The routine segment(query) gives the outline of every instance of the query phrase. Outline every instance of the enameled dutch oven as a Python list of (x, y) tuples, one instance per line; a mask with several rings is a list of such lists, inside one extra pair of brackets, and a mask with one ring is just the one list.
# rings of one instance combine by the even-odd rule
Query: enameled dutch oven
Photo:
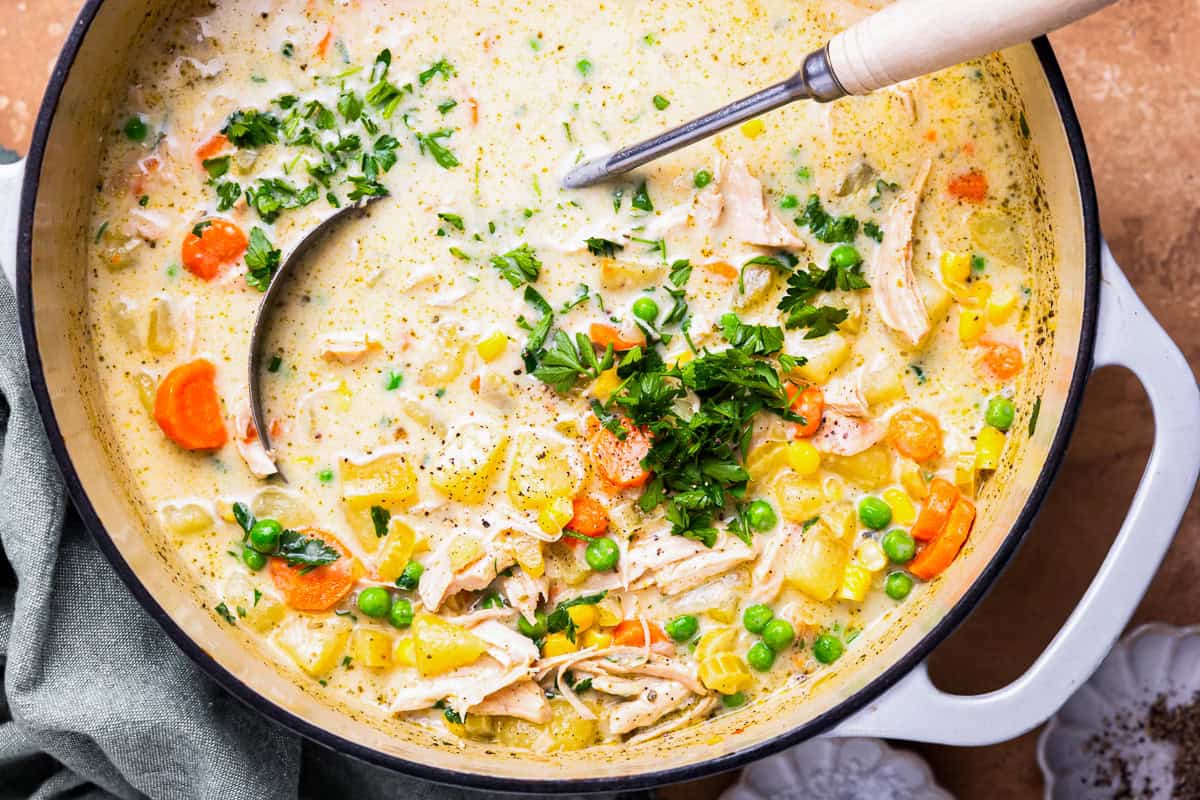
[[(988, 483), (969, 547), (898, 622), (863, 634), (819, 687), (801, 680), (766, 702), (637, 746), (541, 755), (450, 739), (402, 720), (379, 718), (325, 696), (320, 686), (275, 666), (239, 630), (219, 622), (208, 599), (154, 531), (114, 453), (91, 364), (85, 326), (87, 229), (103, 129), (121, 89), (136, 36), (171, 7), (169, 0), (87, 0), (50, 80), (28, 158), (0, 174), (0, 256), (18, 291), (25, 347), (34, 389), (55, 454), (78, 511), (131, 591), (183, 651), (235, 695), (285, 726), (333, 749), (422, 778), (466, 786), (523, 793), (625, 790), (679, 781), (733, 768), (808, 738), (828, 734), (872, 735), (965, 745), (987, 744), (1011, 738), (1042, 722), (1091, 674), (1134, 610), (1175, 533), (1200, 469), (1200, 395), (1185, 359), (1137, 298), (1101, 240), (1092, 181), (1084, 144), (1062, 75), (1046, 40), (1010, 49), (995, 61), (1021, 99), (1044, 182), (1038, 226), (1049, 261), (1037, 269), (1037, 342), (1022, 407), (1040, 407), (1035, 429), (1015, 459)], [(1110, 363), (1129, 367), (1147, 387), (1157, 428), (1148, 467), (1112, 549), (1077, 608), (1030, 671), (1002, 690), (971, 698), (943, 693), (930, 683), (923, 660), (979, 602), (1028, 531), (1065, 451), (1089, 372)]]

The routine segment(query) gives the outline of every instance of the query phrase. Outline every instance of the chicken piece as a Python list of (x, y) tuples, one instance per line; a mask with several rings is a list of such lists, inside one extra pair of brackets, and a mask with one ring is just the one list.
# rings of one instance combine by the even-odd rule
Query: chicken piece
[[(697, 694), (703, 694), (708, 691), (700, 682), (694, 672), (684, 667), (677, 661), (668, 657), (657, 655), (648, 661), (637, 660), (631, 663), (615, 657), (599, 658), (578, 662), (573, 668), (578, 671), (620, 676), (640, 676), (668, 680), (682, 685)], [(640, 648), (636, 648), (634, 652), (640, 652)]]
[(494, 620), (486, 620), (470, 629), (472, 633), (488, 645), (488, 654), (505, 666), (530, 665), (539, 658), (539, 651), (533, 641), (519, 633), (511, 627)]
[(372, 352), (382, 349), (379, 338), (375, 333), (368, 331), (341, 331), (324, 336), (322, 340), (322, 357), (327, 361), (335, 362), (345, 365), (357, 363), (361, 361)]
[(543, 690), (532, 680), (522, 680), (490, 695), (480, 703), (468, 709), (470, 714), (505, 716), (518, 718), (540, 725), (549, 722), (552, 717), (552, 710)]
[(844, 456), (851, 456), (862, 452), (876, 444), (884, 436), (885, 428), (869, 419), (852, 416), (828, 409), (824, 413), (821, 426), (810, 441), (815, 448), (823, 452)]
[(871, 280), (874, 304), (883, 322), (899, 334), (910, 346), (917, 347), (930, 330), (930, 321), (912, 269), (912, 244), (914, 224), (922, 195), (930, 173), (931, 163), (927, 160), (922, 164), (911, 186), (893, 202), (884, 221), (884, 238), (877, 251)]
[(837, 412), (851, 417), (865, 417), (869, 412), (869, 405), (863, 390), (863, 368), (859, 368), (849, 374), (830, 381), (823, 389), (825, 409)]
[(789, 523), (784, 523), (780, 530), (768, 537), (762, 554), (755, 566), (752, 575), (752, 586), (750, 597), (756, 603), (772, 603), (778, 596), (782, 589), (787, 567), (787, 560), (793, 546), (799, 539), (802, 533), (802, 527)]
[(720, 191), (723, 204), (722, 223), (726, 226), (731, 237), (738, 241), (766, 247), (783, 247), (798, 248), (803, 246), (803, 242), (794, 231), (776, 217), (767, 204), (761, 183), (752, 175), (743, 161), (734, 159), (721, 171)]
[(724, 573), (740, 564), (755, 559), (755, 550), (732, 535), (727, 535), (710, 549), (699, 543), (691, 556), (660, 567), (654, 571), (654, 581), (665, 595), (671, 596), (679, 594), (700, 585), (708, 579)]
[(535, 621), (535, 615), (540, 601), (548, 597), (549, 593), (549, 580), (544, 575), (540, 578), (534, 578), (518, 567), (512, 576), (503, 579), (500, 583), (500, 589), (510, 606), (518, 610), (523, 617), (531, 623)]
[(699, 230), (710, 230), (718, 224), (724, 206), (723, 197), (716, 186), (711, 186), (696, 195), (692, 209), (692, 222)]
[(485, 588), (497, 577), (499, 573), (515, 562), (511, 553), (497, 545), (494, 539), (487, 542), (482, 556), (458, 571), (453, 570), (450, 560), (450, 549), (454, 542), (454, 537), (448, 537), (437, 549), (425, 564), (425, 570), (420, 580), (418, 592), (426, 609), (435, 613), (447, 598), (463, 591), (476, 591)]
[(575, 675), (588, 674), (591, 680), (591, 688), (599, 692), (617, 697), (630, 698), (636, 697), (643, 691), (643, 682), (629, 678), (605, 674), (592, 674), (586, 673), (582, 670), (576, 669)]
[(706, 717), (715, 707), (718, 701), (716, 696), (710, 695), (700, 699), (685, 712), (657, 727), (644, 730), (627, 740), (628, 744), (635, 745), (673, 731), (682, 729), (697, 720)]
[(775, 274), (772, 268), (755, 264), (746, 267), (742, 273), (742, 282), (744, 291), (735, 295), (734, 300), (735, 307), (742, 308), (752, 305), (760, 299), (772, 285)]
[(652, 724), (667, 714), (681, 707), (692, 697), (692, 693), (681, 684), (668, 680), (648, 678), (644, 680), (642, 690), (636, 698), (619, 704), (610, 711), (604, 721), (605, 732), (609, 735), (621, 735)]
[(235, 439), (236, 448), (249, 469), (258, 478), (266, 478), (278, 472), (272, 452), (265, 449), (253, 425), (248, 397), (244, 398), (239, 405), (234, 421)]

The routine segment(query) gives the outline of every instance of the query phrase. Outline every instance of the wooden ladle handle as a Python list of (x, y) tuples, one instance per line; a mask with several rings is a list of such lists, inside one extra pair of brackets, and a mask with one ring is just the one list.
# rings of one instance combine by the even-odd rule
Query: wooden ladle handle
[(838, 81), (848, 94), (860, 95), (912, 78), (934, 72), (978, 56), (1035, 38), (1086, 16), (1110, 4), (1116, 0), (900, 0), (835, 36), (828, 44), (829, 63)]

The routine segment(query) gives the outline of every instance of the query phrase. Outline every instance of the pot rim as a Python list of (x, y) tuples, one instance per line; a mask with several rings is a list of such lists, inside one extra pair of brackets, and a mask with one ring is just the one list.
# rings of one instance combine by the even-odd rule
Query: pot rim
[(45, 150), (62, 93), (83, 42), (104, 0), (86, 0), (67, 38), (51, 76), (36, 121), (22, 187), (17, 248), (17, 294), (21, 331), (34, 397), (70, 497), (95, 542), (141, 606), (189, 658), (233, 696), (288, 729), (316, 743), (375, 765), (437, 783), (484, 790), (544, 794), (630, 791), (692, 780), (738, 768), (828, 731), (885, 693), (920, 663), (968, 616), (1009, 562), (1026, 535), (1062, 463), (1081, 406), (1083, 391), (1092, 366), (1097, 331), (1100, 284), (1100, 232), (1095, 189), (1083, 135), (1064, 77), (1047, 37), (1039, 37), (1032, 42), (1057, 108), (1069, 146), (1080, 195), (1085, 249), (1083, 309), (1079, 347), (1060, 422), (1039, 475), (1014, 523), (994, 555), (953, 607), (901, 658), (844, 701), (787, 732), (714, 759), (632, 775), (577, 779), (527, 779), (502, 777), (435, 767), (375, 750), (313, 724), (267, 699), (226, 669), (182, 630), (144, 586), (103, 526), (79, 479), (53, 408), (38, 345), (31, 283), (33, 218)]

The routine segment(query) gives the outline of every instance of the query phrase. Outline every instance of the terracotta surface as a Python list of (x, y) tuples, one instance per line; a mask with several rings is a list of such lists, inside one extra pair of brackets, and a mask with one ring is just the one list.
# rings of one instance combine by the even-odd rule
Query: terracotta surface
[[(1200, 0), (1128, 0), (1052, 37), (1079, 111), (1095, 171), (1104, 233), (1141, 297), (1184, 350), (1195, 370), (1200, 368), (1200, 290), (1200, 56)], [(996, 689), (1017, 676), (1042, 650), (1081, 594), (1102, 559), (1135, 488), (1150, 446), (1152, 425), (1143, 392), (1129, 374), (1109, 370), (1096, 375), (1089, 385), (1083, 413), (1064, 467), (1024, 548), (981, 606), (933, 656), (933, 674), (941, 687), (962, 693)], [(0, 0), (6, 12), (0, 19), (0, 144), (23, 152), (28, 144), (33, 117), (53, 59), (81, 0)], [(940, 781), (960, 798), (1028, 798), (1040, 794), (1041, 781), (1034, 757), (1036, 731), (1006, 744), (985, 748), (914, 747), (929, 760)], [(1156, 620), (1181, 624), (1200, 622), (1200, 592), (1195, 591), (1195, 576), (1200, 574), (1200, 504), (1195, 497), (1175, 543), (1134, 621)], [(731, 776), (664, 791), (662, 797), (695, 800), (714, 797)]]

